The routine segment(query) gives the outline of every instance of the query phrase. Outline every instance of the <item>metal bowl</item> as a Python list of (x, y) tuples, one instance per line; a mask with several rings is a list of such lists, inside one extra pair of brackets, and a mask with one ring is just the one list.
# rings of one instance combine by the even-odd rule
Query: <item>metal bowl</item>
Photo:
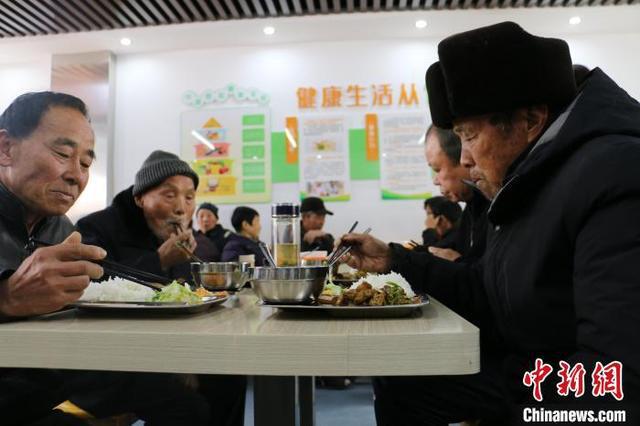
[(310, 267), (281, 267), (277, 268), (269, 267), (257, 267), (252, 269), (252, 274), (251, 283), (254, 290), (260, 299), (266, 303), (289, 304), (299, 304), (306, 303), (318, 297), (323, 289), (328, 270), (328, 266), (314, 266)]
[(206, 289), (215, 291), (228, 290), (234, 291), (238, 290), (249, 280), (250, 274), (250, 264), (245, 262), (209, 262), (203, 263), (193, 262), (191, 266), (192, 275), (197, 285), (200, 285)]

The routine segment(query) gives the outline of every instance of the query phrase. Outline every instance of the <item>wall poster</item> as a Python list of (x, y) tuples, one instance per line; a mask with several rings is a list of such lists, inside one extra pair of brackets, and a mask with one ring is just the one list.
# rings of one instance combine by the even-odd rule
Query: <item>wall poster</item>
[(424, 152), (424, 136), (428, 126), (427, 115), (421, 112), (420, 114), (389, 114), (379, 115), (378, 119), (381, 157), (380, 162), (381, 191), (382, 199), (424, 199), (430, 197), (432, 188), (430, 170), (426, 162)]
[(314, 116), (314, 117), (299, 117), (299, 143), (301, 197), (313, 196), (322, 198), (327, 201), (348, 201), (350, 197), (349, 148), (349, 131), (346, 116)]
[(251, 107), (231, 108), (215, 109), (183, 112), (182, 117), (181, 157), (190, 163), (200, 178), (200, 184), (197, 192), (198, 202), (229, 203), (239, 204), (244, 203), (267, 202), (271, 200), (270, 115), (268, 108)]

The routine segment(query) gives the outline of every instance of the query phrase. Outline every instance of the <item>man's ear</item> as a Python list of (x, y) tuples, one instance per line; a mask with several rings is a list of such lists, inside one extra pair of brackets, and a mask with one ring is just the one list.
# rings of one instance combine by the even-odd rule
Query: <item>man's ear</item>
[(529, 143), (538, 139), (546, 127), (549, 117), (549, 110), (547, 105), (539, 105), (528, 108), (526, 112), (527, 134), (527, 140)]
[(143, 207), (143, 200), (141, 195), (136, 195), (138, 196), (134, 196), (134, 200), (136, 205), (140, 208), (142, 209)]
[(10, 137), (7, 131), (3, 129), (0, 129), (0, 165), (5, 167), (10, 166), (12, 162), (11, 147), (15, 143)]

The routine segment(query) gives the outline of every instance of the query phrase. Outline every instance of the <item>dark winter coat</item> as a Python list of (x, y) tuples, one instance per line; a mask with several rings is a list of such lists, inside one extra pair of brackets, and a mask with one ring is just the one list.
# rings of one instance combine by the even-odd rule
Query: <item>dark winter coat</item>
[(304, 236), (307, 232), (302, 225), (300, 225), (301, 233), (301, 245), (300, 252), (315, 251), (327, 251), (327, 253), (332, 253), (334, 246), (334, 238), (330, 233), (326, 233), (322, 236), (317, 238), (311, 243), (309, 243), (304, 240)]
[(21, 201), (4, 186), (0, 182), (0, 280), (8, 278), (30, 254), (32, 247), (27, 247), (30, 237), (49, 244), (58, 244), (67, 238), (74, 230), (73, 225), (66, 216), (53, 216), (42, 219), (29, 234), (25, 224), (25, 208)]
[[(97, 245), (107, 250), (107, 258), (141, 270), (173, 279), (182, 278), (190, 282), (191, 278), (189, 262), (182, 263), (163, 271), (160, 265), (160, 259), (157, 251), (162, 243), (153, 233), (148, 226), (142, 210), (135, 204), (131, 187), (116, 195), (111, 205), (105, 209), (91, 214), (79, 220), (76, 226), (81, 233), (84, 243)], [(216, 246), (205, 238), (197, 239), (196, 255), (206, 261), (215, 261), (218, 256)]]
[(615, 360), (623, 363), (625, 400), (628, 406), (639, 405), (640, 343), (638, 332), (640, 325), (640, 191), (640, 105), (597, 68), (590, 75), (566, 116), (561, 115), (530, 151), (513, 164), (502, 188), (491, 204), (488, 215), (491, 226), (483, 261), (475, 266), (444, 261), (427, 254), (413, 253), (393, 245), (393, 269), (405, 275), (414, 286), (420, 287), (480, 327), (482, 332), (497, 333), (508, 354), (506, 367), (508, 385), (523, 395), (532, 393), (522, 385), (523, 372), (531, 369), (532, 361), (538, 356), (558, 370), (557, 360), (563, 359), (573, 365), (582, 361), (587, 371), (587, 390), (595, 361), (605, 363)]
[(220, 224), (216, 224), (216, 226), (210, 230), (205, 233), (197, 230), (196, 235), (201, 235), (205, 236), (211, 240), (215, 245), (217, 249), (220, 254), (222, 253), (225, 245), (229, 238), (233, 233), (233, 232), (224, 228)]
[(487, 215), (487, 211), (489, 207), (489, 202), (482, 193), (474, 189), (473, 196), (466, 204), (465, 208), (462, 213), (456, 233), (456, 240), (452, 248), (462, 255), (456, 260), (459, 262), (472, 263), (478, 261), (483, 255), (485, 250), (488, 222)]
[(264, 256), (261, 251), (258, 242), (238, 234), (233, 233), (229, 238), (224, 248), (221, 259), (223, 262), (238, 261), (240, 255), (255, 255), (255, 266), (262, 266), (266, 265)]

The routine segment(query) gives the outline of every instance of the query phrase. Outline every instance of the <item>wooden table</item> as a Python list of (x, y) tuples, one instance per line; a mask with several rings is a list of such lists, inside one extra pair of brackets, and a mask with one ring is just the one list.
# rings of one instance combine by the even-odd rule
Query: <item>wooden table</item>
[(244, 291), (221, 306), (202, 314), (186, 316), (128, 318), (109, 316), (95, 316), (72, 311), (17, 322), (0, 324), (0, 367), (15, 367), (187, 373), (242, 374), (255, 376), (255, 425), (277, 424), (282, 425), (295, 424), (296, 376), (306, 378), (299, 381), (301, 425), (313, 424), (313, 376), (357, 376), (474, 374), (480, 370), (478, 329), (435, 300), (412, 317), (393, 319), (345, 319), (285, 312), (256, 306), (257, 298), (249, 291)]

